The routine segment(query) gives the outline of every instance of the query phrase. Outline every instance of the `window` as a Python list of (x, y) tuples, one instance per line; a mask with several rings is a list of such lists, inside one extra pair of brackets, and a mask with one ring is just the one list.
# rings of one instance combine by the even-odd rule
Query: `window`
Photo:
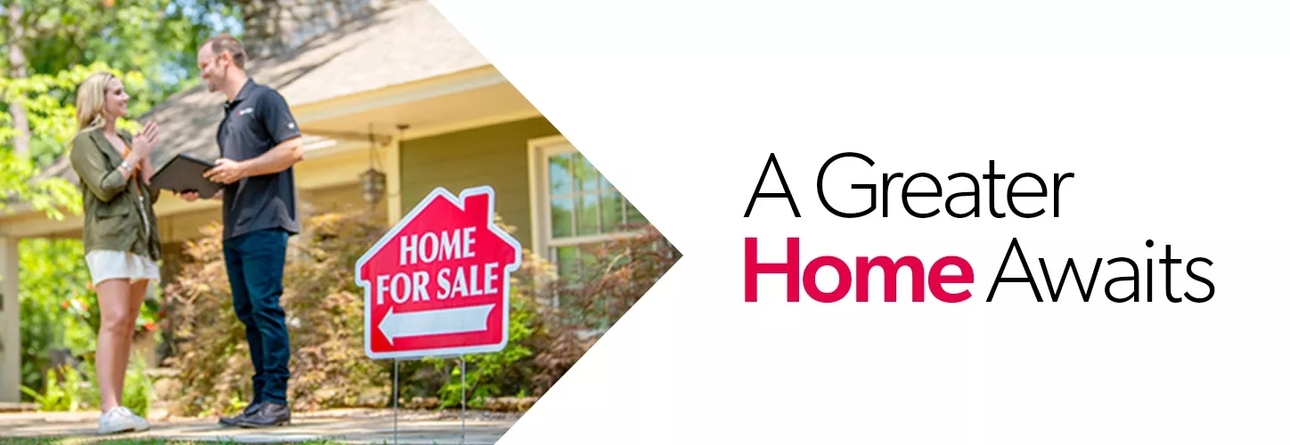
[(589, 161), (561, 136), (530, 141), (534, 251), (555, 264), (560, 276), (576, 279), (584, 274), (583, 267), (593, 260), (591, 250), (621, 236), (633, 234), (630, 226), (648, 222)]

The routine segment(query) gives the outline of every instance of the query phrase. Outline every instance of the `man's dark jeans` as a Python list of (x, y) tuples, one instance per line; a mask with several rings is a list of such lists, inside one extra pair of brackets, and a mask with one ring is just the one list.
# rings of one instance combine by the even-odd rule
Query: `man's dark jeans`
[(254, 397), (252, 403), (269, 402), (285, 404), (289, 372), (290, 347), (284, 311), (280, 304), (287, 243), (289, 235), (285, 230), (272, 229), (251, 232), (223, 242), (224, 255), (232, 293), (234, 310), (238, 318), (246, 327), (246, 336), (255, 373), (253, 381)]

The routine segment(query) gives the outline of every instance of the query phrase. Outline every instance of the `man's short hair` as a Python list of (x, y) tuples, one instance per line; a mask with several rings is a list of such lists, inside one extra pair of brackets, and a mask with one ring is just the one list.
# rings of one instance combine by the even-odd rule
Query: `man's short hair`
[(207, 40), (202, 46), (210, 45), (213, 53), (217, 56), (224, 52), (228, 52), (235, 66), (241, 69), (245, 69), (246, 53), (241, 42), (229, 34), (222, 33)]

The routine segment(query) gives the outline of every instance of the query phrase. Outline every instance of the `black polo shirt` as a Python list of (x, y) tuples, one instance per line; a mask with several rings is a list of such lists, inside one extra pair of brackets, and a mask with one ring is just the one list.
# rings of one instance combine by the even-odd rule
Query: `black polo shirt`
[[(285, 100), (276, 90), (249, 80), (234, 99), (225, 104), (225, 114), (219, 128), (217, 139), (222, 157), (239, 162), (261, 156), (282, 142), (301, 135)], [(299, 232), (296, 211), (296, 200), (293, 167), (279, 173), (245, 178), (237, 182), (225, 186), (223, 200), (224, 240), (230, 239), (256, 230), (283, 229), (294, 235)]]

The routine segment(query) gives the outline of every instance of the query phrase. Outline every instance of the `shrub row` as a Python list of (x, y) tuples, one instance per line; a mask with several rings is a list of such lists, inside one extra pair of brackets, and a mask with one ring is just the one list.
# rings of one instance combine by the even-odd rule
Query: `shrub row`
[[(553, 266), (526, 250), (521, 270), (512, 276), (510, 339), (502, 353), (467, 356), (466, 395), (470, 408), (524, 407), (551, 387), (594, 343), (595, 335), (616, 321), (681, 256), (652, 226), (637, 227), (639, 234), (595, 248), (583, 269), (595, 271), (573, 280), (555, 275)], [(363, 347), (363, 306), (361, 289), (353, 281), (353, 264), (388, 228), (371, 220), (365, 212), (320, 214), (304, 221), (302, 234), (291, 239), (282, 303), (287, 313), (292, 350), (289, 400), (295, 410), (389, 406), (392, 402), (393, 362), (367, 359)], [(163, 329), (167, 332), (170, 353), (164, 362), (177, 381), (159, 396), (168, 401), (173, 415), (206, 415), (240, 410), (251, 398), (251, 365), (244, 340), (245, 332), (233, 313), (217, 224), (203, 228), (203, 237), (185, 244), (185, 263), (165, 292)], [(450, 407), (460, 405), (462, 390), (457, 360), (428, 359), (399, 362), (400, 404)]]

